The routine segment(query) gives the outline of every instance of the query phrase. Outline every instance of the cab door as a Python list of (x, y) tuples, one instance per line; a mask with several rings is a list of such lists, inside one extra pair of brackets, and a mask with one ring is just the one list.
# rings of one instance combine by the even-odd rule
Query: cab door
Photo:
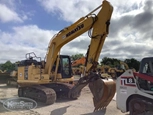
[(62, 78), (71, 78), (72, 77), (72, 73), (71, 62), (70, 57), (65, 55), (61, 55), (60, 58), (60, 64), (61, 70)]

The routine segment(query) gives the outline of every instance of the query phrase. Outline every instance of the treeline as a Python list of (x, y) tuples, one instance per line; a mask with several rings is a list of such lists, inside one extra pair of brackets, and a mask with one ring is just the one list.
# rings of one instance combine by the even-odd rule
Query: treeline
[(121, 60), (114, 58), (112, 58), (104, 57), (100, 63), (102, 64), (100, 65), (109, 65), (111, 67), (115, 67), (119, 66), (119, 65), (121, 61), (127, 64), (129, 68), (132, 68), (130, 69), (134, 68), (137, 72), (139, 70), (140, 62), (137, 60), (133, 58), (129, 59)]
[[(101, 60), (99, 64), (102, 65), (109, 65), (111, 67), (115, 67), (119, 66), (120, 62), (121, 61), (125, 62), (129, 67), (130, 68), (135, 68), (137, 72), (139, 69), (140, 62), (137, 60), (133, 58), (129, 59), (121, 60), (114, 58), (105, 57), (102, 59)], [(1, 63), (0, 66), (0, 70), (4, 71), (7, 70), (5, 71), (10, 72), (17, 69), (16, 63), (12, 63), (11, 61), (6, 61), (5, 63)], [(76, 55), (71, 55), (71, 60), (73, 61), (78, 59), (84, 56), (83, 54), (74, 54)]]
[(5, 63), (1, 63), (0, 66), (0, 70), (8, 72), (10, 72), (14, 70), (16, 70), (17, 66), (16, 68), (16, 63), (12, 63), (11, 61), (6, 61)]
[[(121, 61), (127, 64), (129, 68), (133, 69), (131, 68), (134, 68), (137, 72), (139, 70), (140, 62), (137, 60), (133, 58), (129, 59), (121, 60), (114, 58), (105, 57), (102, 59), (101, 60), (99, 64), (100, 65), (109, 65), (111, 67), (116, 67), (120, 65), (120, 61)], [(83, 54), (74, 54), (76, 55), (72, 55), (71, 58), (73, 60), (79, 59), (80, 58), (84, 56)]]

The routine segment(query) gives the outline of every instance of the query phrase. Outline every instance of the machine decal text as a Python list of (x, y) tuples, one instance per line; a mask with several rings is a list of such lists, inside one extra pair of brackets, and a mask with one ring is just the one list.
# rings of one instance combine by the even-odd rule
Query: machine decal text
[(66, 34), (66, 37), (69, 37), (71, 35), (84, 27), (84, 24), (80, 24), (82, 25), (79, 25), (74, 29)]
[(123, 94), (127, 94), (127, 89), (120, 89), (120, 93)]
[(135, 86), (133, 87), (137, 86), (135, 84), (134, 78), (132, 77), (124, 77), (126, 76), (123, 77), (122, 75), (121, 80), (121, 85), (124, 86)]

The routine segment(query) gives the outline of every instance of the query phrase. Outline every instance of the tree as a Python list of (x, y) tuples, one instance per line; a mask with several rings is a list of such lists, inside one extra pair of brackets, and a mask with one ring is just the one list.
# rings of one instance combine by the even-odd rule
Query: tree
[(119, 65), (120, 64), (120, 60), (113, 58), (104, 57), (100, 63), (102, 64), (100, 65), (109, 65), (111, 67), (115, 67)]
[(128, 68), (132, 68), (136, 69), (137, 72), (139, 70), (140, 62), (133, 58), (129, 59), (125, 59), (124, 62), (130, 67)]
[(5, 71), (10, 72), (16, 69), (16, 64), (15, 63), (11, 63), (11, 61), (7, 61), (4, 63), (0, 64), (0, 68), (2, 71), (7, 70)]
[(72, 61), (79, 59), (82, 57), (84, 57), (84, 55), (82, 54), (74, 54), (76, 55), (72, 55), (71, 58)]
[[(104, 57), (101, 62), (101, 65), (109, 65), (111, 67), (116, 67), (120, 65), (120, 62), (121, 60), (113, 58)], [(129, 68), (133, 69), (132, 68), (136, 69), (137, 72), (139, 70), (140, 62), (133, 58), (130, 59), (125, 59), (124, 61), (129, 67)]]

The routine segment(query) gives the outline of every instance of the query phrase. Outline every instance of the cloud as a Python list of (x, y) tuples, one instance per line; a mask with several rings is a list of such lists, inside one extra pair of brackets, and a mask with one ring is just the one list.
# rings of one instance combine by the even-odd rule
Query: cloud
[(34, 52), (40, 57), (44, 58), (46, 53), (49, 42), (51, 38), (56, 32), (57, 31), (53, 31), (45, 30), (39, 28), (35, 25), (28, 25), (26, 26), (14, 27), (12, 33), (9, 33), (1, 31), (0, 32), (1, 37), (0, 38), (0, 45), (2, 48), (0, 50), (0, 54), (1, 54), (0, 58), (0, 62), (3, 62), (5, 59), (5, 61), (10, 60), (14, 62), (14, 61), (18, 61), (25, 58), (25, 54), (30, 52)]
[(24, 8), (24, 4), (19, 0), (0, 0), (0, 10), (1, 8), (0, 13), (0, 22), (4, 23), (13, 22), (18, 23), (22, 23), (26, 20), (31, 19), (29, 18), (32, 14), (32, 13), (31, 11), (27, 12), (25, 12)]
[(0, 0), (0, 3), (3, 4), (7, 5), (9, 8), (15, 10), (16, 9), (16, 5), (15, 1), (20, 1), (18, 0)]
[[(72, 1), (74, 0), (69, 1), (65, 0), (62, 0), (62, 2), (60, 2), (57, 0), (38, 0), (38, 1), (45, 10), (49, 13), (54, 13), (59, 14), (61, 19), (67, 21), (73, 22), (77, 20), (83, 16), (87, 15), (90, 12), (97, 7), (102, 4), (102, 1), (100, 0), (95, 0), (93, 3), (93, 0), (78, 0)], [(121, 15), (129, 13), (136, 13), (140, 11), (143, 3), (143, 0), (130, 0), (126, 1), (118, 0), (112, 0), (109, 2), (113, 5), (114, 9), (113, 18), (119, 18)]]
[(47, 12), (52, 13), (57, 13), (59, 14), (61, 19), (67, 21), (73, 22), (77, 20), (83, 16), (84, 16), (96, 7), (93, 6), (99, 6), (101, 2), (102, 1), (98, 1), (94, 2), (91, 0), (87, 1), (89, 0), (73, 0), (75, 1), (71, 0), (70, 1), (64, 0), (61, 1), (63, 2), (60, 2), (57, 0), (38, 0), (39, 2)]
[(0, 4), (0, 10), (1, 8), (0, 13), (0, 18), (1, 22), (5, 23), (8, 22), (12, 21), (15, 22), (22, 22), (22, 20), (17, 13), (8, 8), (5, 4)]
[[(104, 57), (118, 58), (123, 60), (127, 58), (135, 58), (140, 60), (144, 57), (148, 56), (152, 56), (152, 51), (153, 47), (151, 43), (152, 43), (153, 33), (152, 34), (153, 22), (152, 20), (153, 16), (153, 9), (152, 11), (153, 1), (147, 1), (139, 0), (141, 1), (133, 0), (126, 1), (120, 0), (112, 0), (111, 2), (114, 7), (114, 11), (112, 17), (110, 27), (110, 32), (108, 36), (105, 41), (103, 48), (101, 52), (100, 59)], [(0, 42), (0, 46), (6, 47), (4, 49), (0, 49), (0, 53), (3, 54), (0, 58), (0, 60), (4, 60), (8, 59), (17, 61), (23, 59), (25, 54), (32, 51), (36, 52), (37, 55), (43, 57), (45, 56), (48, 45), (51, 38), (58, 31), (50, 30), (45, 30), (40, 28), (36, 25), (27, 25), (23, 26), (13, 27), (13, 33), (8, 33), (0, 30), (1, 35), (0, 40), (4, 42)], [(74, 0), (68, 1), (64, 0), (60, 2), (56, 0), (44, 0), (42, 1), (38, 0), (44, 9), (49, 13), (55, 13), (59, 14), (60, 18), (63, 20), (73, 23), (78, 19), (87, 14), (102, 2), (98, 0), (93, 1), (91, 0), (78, 0), (72, 1)], [(74, 40), (65, 45), (61, 50), (61, 54), (72, 55), (77, 53), (81, 53), (86, 54), (87, 49), (91, 39), (87, 36), (87, 32)]]

